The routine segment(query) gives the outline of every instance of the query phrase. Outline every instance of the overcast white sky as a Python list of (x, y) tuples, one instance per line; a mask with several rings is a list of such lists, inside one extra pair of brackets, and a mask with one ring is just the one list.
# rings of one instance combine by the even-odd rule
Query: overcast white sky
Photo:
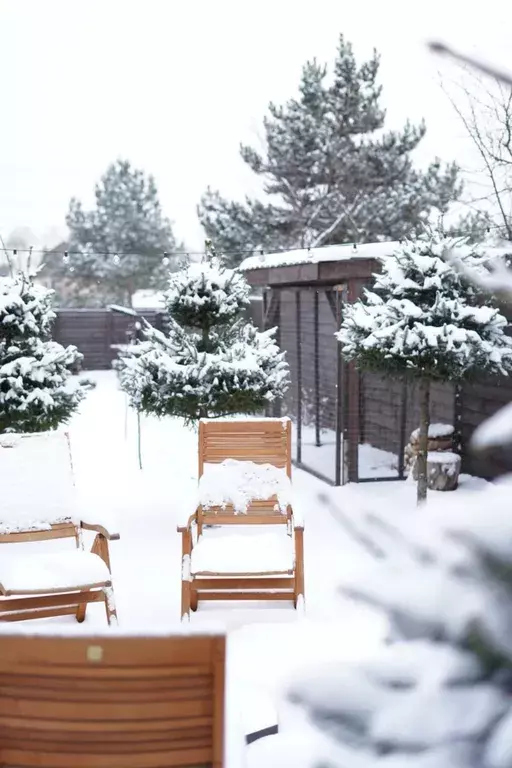
[(257, 142), (268, 100), (282, 101), (295, 92), (303, 62), (313, 56), (329, 62), (333, 57), (340, 31), (353, 43), (359, 59), (367, 56), (374, 45), (382, 54), (381, 80), (391, 128), (406, 120), (426, 118), (429, 130), (418, 160), (424, 163), (436, 154), (446, 159), (467, 160), (467, 143), (438, 82), (438, 70), (450, 74), (450, 66), (426, 53), (424, 40), (437, 36), (464, 49), (480, 51), (501, 63), (509, 62), (512, 3), (503, 1), (431, 0), (422, 3), (409, 0), (227, 0), (0, 0), (0, 233), (5, 238), (18, 226), (30, 227), (36, 247), (65, 233), (64, 219), (71, 195), (90, 203), (94, 184), (112, 160), (124, 156), (156, 177), (164, 210), (174, 223), (175, 231), (192, 249), (202, 246), (202, 236), (194, 208), (208, 183), (230, 196), (240, 197), (256, 188), (238, 155), (239, 141)]

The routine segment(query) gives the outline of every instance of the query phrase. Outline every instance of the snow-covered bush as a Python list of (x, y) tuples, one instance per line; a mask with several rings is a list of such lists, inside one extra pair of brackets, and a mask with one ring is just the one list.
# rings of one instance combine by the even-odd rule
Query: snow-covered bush
[(448, 241), (440, 236), (434, 235), (415, 242), (405, 242), (392, 255), (383, 259), (381, 273), (376, 276), (373, 288), (365, 291), (364, 297), (346, 308), (342, 325), (337, 337), (343, 344), (342, 350), (345, 357), (356, 362), (363, 369), (413, 378), (419, 382), (420, 396), (420, 435), (418, 459), (418, 500), (425, 499), (427, 484), (426, 469), (430, 387), (431, 381), (459, 381), (480, 373), (505, 374), (512, 370), (512, 339), (505, 334), (507, 320), (478, 289), (467, 281), (462, 273), (442, 256), (448, 247), (468, 269), (485, 274), (485, 256), (458, 241)]
[(51, 307), (53, 291), (35, 284), (29, 276), (21, 273), (14, 277), (0, 277), (0, 432), (38, 432), (54, 429), (69, 419), (85, 395), (85, 389), (71, 377), (73, 367), (83, 358), (74, 346), (65, 347), (51, 340), (51, 328), (55, 315)]
[(148, 324), (144, 331), (145, 340), (133, 346), (122, 357), (117, 367), (122, 388), (128, 393), (132, 407), (159, 416), (170, 415), (182, 417), (190, 423), (202, 417), (215, 417), (238, 413), (253, 414), (261, 412), (267, 404), (284, 395), (288, 385), (288, 367), (274, 340), (275, 329), (260, 332), (244, 318), (244, 311), (249, 302), (249, 287), (242, 275), (226, 267), (210, 245), (206, 258), (200, 263), (192, 263), (180, 272), (171, 274), (169, 288), (165, 295), (167, 315), (167, 333), (162, 333)]
[(306, 713), (313, 730), (323, 735), (323, 746), (310, 768), (475, 768), (509, 768), (512, 763), (512, 524), (510, 512), (512, 477), (474, 491), (472, 500), (455, 496), (450, 509), (429, 509), (421, 518), (398, 508), (345, 511), (360, 543), (371, 541), (374, 565), (345, 577), (340, 592), (386, 612), (390, 623), (389, 641), (376, 654), (358, 663), (332, 665), (326, 661), (297, 672), (289, 688), (289, 698)]

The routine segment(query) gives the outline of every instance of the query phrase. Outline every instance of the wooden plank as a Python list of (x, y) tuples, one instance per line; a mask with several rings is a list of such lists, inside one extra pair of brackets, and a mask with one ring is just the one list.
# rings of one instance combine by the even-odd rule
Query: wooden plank
[(83, 745), (86, 752), (81, 751), (56, 754), (52, 752), (43, 753), (21, 749), (12, 750), (0, 748), (0, 764), (16, 766), (16, 768), (80, 768), (155, 768), (181, 766), (207, 766), (212, 765), (212, 749), (203, 747), (195, 749), (187, 749), (167, 751), (149, 751), (144, 755), (123, 752), (121, 764), (117, 755), (91, 754), (90, 749)]

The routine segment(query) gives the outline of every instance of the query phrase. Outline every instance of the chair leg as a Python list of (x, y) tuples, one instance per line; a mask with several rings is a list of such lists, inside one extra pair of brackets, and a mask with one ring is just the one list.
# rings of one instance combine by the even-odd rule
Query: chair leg
[(83, 623), (86, 617), (87, 603), (85, 602), (78, 605), (76, 613), (76, 621), (79, 623)]
[(190, 530), (184, 530), (182, 533), (182, 582), (181, 605), (181, 618), (190, 618), (191, 605), (192, 601), (191, 577), (191, 558), (192, 540)]
[(190, 580), (183, 579), (182, 582), (181, 607), (181, 616), (182, 620), (185, 618), (190, 618), (191, 602), (191, 585)]
[(192, 584), (191, 587), (190, 608), (193, 612), (196, 612), (198, 607), (198, 594), (197, 589), (192, 588)]
[(104, 599), (106, 611), (108, 625), (111, 626), (112, 624), (117, 625), (118, 622), (113, 589), (111, 586), (103, 588)]
[(303, 528), (295, 528), (295, 573), (294, 596), (294, 607), (297, 608), (303, 606), (305, 593), (304, 584), (304, 557), (303, 534)]

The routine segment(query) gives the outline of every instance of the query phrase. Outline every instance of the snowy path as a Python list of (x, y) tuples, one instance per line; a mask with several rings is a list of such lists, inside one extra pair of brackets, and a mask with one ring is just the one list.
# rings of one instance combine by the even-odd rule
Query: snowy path
[[(88, 376), (98, 382), (70, 426), (76, 482), (94, 517), (115, 516), (121, 539), (111, 545), (112, 566), (120, 626), (125, 630), (171, 629), (179, 623), (181, 542), (175, 526), (193, 511), (193, 496), (196, 485), (197, 436), (174, 419), (161, 420), (144, 419), (142, 426), (143, 470), (138, 468), (135, 414), (129, 414), (125, 438), (125, 400), (113, 372), (97, 372)], [(246, 731), (272, 724), (283, 681), (297, 666), (325, 655), (331, 658), (351, 658), (372, 650), (384, 631), (382, 619), (340, 598), (336, 591), (341, 571), (364, 563), (365, 554), (358, 550), (328, 509), (318, 501), (318, 493), (326, 491), (326, 485), (299, 470), (294, 472), (294, 486), (305, 515), (306, 618), (300, 618), (293, 608), (274, 603), (206, 603), (192, 617), (193, 624), (221, 623), (228, 631), (228, 718), (242, 717)], [(87, 620), (89, 627), (105, 625), (104, 613), (99, 606), (90, 606)], [(67, 617), (40, 624), (68, 621)]]

